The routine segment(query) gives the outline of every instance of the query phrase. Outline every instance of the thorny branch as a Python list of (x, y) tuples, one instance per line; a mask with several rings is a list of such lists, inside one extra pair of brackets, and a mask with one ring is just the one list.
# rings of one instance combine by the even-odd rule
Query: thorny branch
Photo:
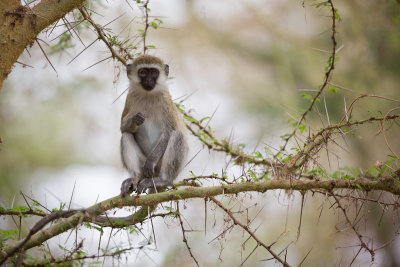
[(230, 210), (226, 208), (223, 204), (214, 197), (210, 197), (211, 202), (212, 201), (218, 206), (233, 220), (234, 224), (239, 226), (244, 230), (256, 241), (258, 245), (263, 247), (272, 255), (274, 259), (278, 261), (284, 266), (290, 266), (289, 264), (276, 253), (271, 249), (272, 245), (267, 245), (258, 238), (250, 228), (246, 225), (237, 220)]
[[(393, 202), (388, 202), (378, 199), (380, 198), (375, 199), (369, 198), (365, 196), (357, 196), (352, 194), (352, 191), (350, 191), (346, 194), (345, 194), (330, 192), (330, 196), (335, 196), (339, 199), (351, 199), (356, 201), (367, 202), (375, 203), (381, 205), (385, 208), (388, 207), (392, 207), (396, 210), (400, 205), (400, 200), (398, 197), (394, 198)], [(325, 191), (316, 190), (312, 190), (310, 191), (314, 193), (318, 193), (322, 195), (326, 195), (328, 193)]]
[(113, 58), (115, 58), (119, 61), (124, 65), (128, 65), (127, 64), (126, 60), (115, 51), (112, 46), (109, 42), (105, 36), (104, 32), (101, 26), (95, 23), (87, 12), (85, 8), (83, 7), (81, 8), (79, 8), (79, 10), (84, 18), (86, 20), (94, 27), (97, 32), (98, 36), (98, 38), (102, 40), (107, 46), (111, 53)]
[[(320, 87), (319, 91), (317, 93), (313, 98), (311, 103), (306, 111), (302, 114), (300, 119), (298, 121), (296, 126), (290, 135), (285, 138), (285, 144), (281, 147), (280, 152), (285, 151), (287, 145), (290, 140), (296, 133), (299, 127), (305, 119), (308, 113), (313, 109), (314, 105), (321, 94), (326, 87), (331, 78), (335, 65), (336, 50), (337, 44), (335, 37), (336, 33), (336, 21), (337, 17), (336, 10), (333, 4), (333, 0), (328, 0), (327, 3), (329, 3), (332, 15), (332, 23), (331, 27), (332, 35), (331, 34), (332, 46), (331, 55), (328, 60), (329, 64), (329, 67), (325, 74), (325, 77), (323, 83)], [(275, 154), (275, 158), (276, 158), (279, 153)]]
[(293, 169), (298, 169), (306, 163), (311, 155), (316, 153), (318, 149), (320, 149), (322, 144), (326, 144), (331, 135), (337, 130), (344, 128), (349, 128), (352, 126), (361, 125), (367, 123), (376, 122), (380, 122), (381, 124), (385, 121), (399, 119), (400, 115), (389, 115), (382, 117), (371, 117), (367, 119), (355, 121), (348, 121), (344, 123), (340, 123), (333, 125), (327, 126), (319, 131), (309, 138), (303, 149), (299, 151), (296, 155), (292, 157), (288, 164), (285, 165), (286, 170), (286, 174), (293, 171)]
[[(118, 60), (122, 64), (126, 66), (128, 60), (132, 59), (132, 57), (126, 48), (120, 46), (119, 49), (120, 53), (119, 53), (113, 48), (113, 44), (107, 39), (106, 35), (102, 26), (98, 24), (96, 24), (89, 14), (86, 8), (84, 7), (78, 9), (82, 15), (84, 19), (90, 23), (96, 31), (98, 36), (98, 39), (104, 42), (111, 53), (112, 57)], [(143, 49), (143, 54), (146, 54), (148, 47), (146, 43), (146, 39), (148, 34), (149, 24), (149, 10), (148, 6), (150, 1), (148, 0), (144, 3), (143, 7), (145, 15), (144, 21), (145, 27), (142, 33)], [(80, 52), (79, 54), (76, 56), (79, 56)], [(121, 52), (123, 56), (120, 54)]]
[(330, 195), (335, 199), (335, 201), (338, 207), (342, 212), (348, 224), (357, 236), (360, 242), (360, 247), (363, 248), (369, 252), (371, 256), (371, 261), (374, 262), (375, 254), (374, 250), (371, 248), (364, 242), (363, 237), (356, 228), (356, 223), (352, 222), (351, 221), (348, 215), (346, 210), (341, 204), (338, 198), (333, 194)]
[(182, 216), (179, 210), (179, 202), (176, 203), (177, 207), (177, 215), (180, 225), (182, 231), (183, 241), (184, 242), (191, 257), (195, 262), (197, 266), (200, 266), (197, 260), (194, 256), (186, 238), (186, 230), (184, 229), (183, 222), (181, 216)]
[(29, 232), (25, 238), (17, 245), (10, 250), (4, 258), (0, 258), (0, 267), (7, 259), (7, 258), (11, 257), (21, 249), (22, 249), (24, 245), (28, 242), (32, 235), (38, 232), (50, 222), (51, 222), (60, 218), (67, 217), (68, 217), (75, 213), (80, 211), (70, 210), (69, 211), (65, 211), (57, 212), (50, 214), (38, 221), (29, 231)]
[[(281, 189), (306, 191), (313, 189), (324, 189), (330, 191), (334, 189), (354, 189), (370, 191), (371, 190), (383, 190), (391, 193), (395, 195), (400, 195), (400, 182), (392, 178), (383, 178), (375, 181), (367, 180), (345, 180), (341, 179), (320, 181), (314, 180), (309, 180), (305, 181), (299, 180), (272, 180), (260, 182), (248, 182), (217, 186), (207, 187), (194, 187), (166, 192), (137, 196), (130, 196), (123, 199), (119, 196), (103, 201), (92, 206), (65, 219), (59, 217), (59, 222), (30, 236), (30, 238), (22, 247), (25, 250), (39, 245), (49, 239), (71, 229), (84, 222), (90, 222), (105, 211), (126, 206), (144, 206), (139, 211), (134, 214), (132, 224), (143, 222), (148, 217), (149, 213), (147, 206), (154, 206), (159, 203), (185, 199), (211, 197), (224, 194), (237, 194), (241, 192), (265, 192), (269, 190)], [(0, 248), (0, 261), (2, 261), (16, 250), (19, 250), (20, 246), (16, 245), (3, 248)]]
[[(265, 159), (259, 159), (254, 157), (250, 155), (247, 155), (238, 148), (234, 148), (229, 142), (225, 140), (221, 141), (216, 138), (210, 130), (205, 127), (197, 120), (192, 116), (183, 110), (180, 110), (188, 122), (187, 127), (191, 133), (199, 139), (208, 149), (216, 151), (224, 152), (234, 158), (237, 163), (249, 162), (257, 165), (278, 166), (283, 165), (279, 163), (275, 163), (271, 160)], [(197, 131), (190, 125), (193, 125), (197, 127), (199, 131)], [(206, 134), (207, 138), (204, 137)]]
[(68, 255), (67, 257), (61, 258), (45, 259), (47, 260), (32, 263), (25, 261), (23, 262), (23, 266), (28, 267), (38, 267), (47, 266), (50, 264), (55, 264), (55, 266), (71, 266), (66, 264), (68, 263), (71, 264), (77, 261), (81, 261), (81, 260), (101, 258), (118, 256), (125, 252), (132, 251), (130, 250), (136, 249), (140, 249), (140, 247), (130, 247), (128, 248), (120, 249), (109, 253), (105, 253), (101, 255), (96, 255), (74, 256)]
[(146, 54), (146, 52), (148, 48), (146, 44), (146, 42), (149, 26), (149, 7), (148, 9), (149, 0), (146, 0), (146, 1), (143, 7), (144, 8), (145, 16), (145, 27), (143, 33), (143, 54)]
[(354, 99), (349, 106), (346, 111), (345, 116), (341, 119), (341, 123), (342, 122), (346, 120), (347, 122), (350, 120), (352, 113), (354, 109), (355, 104), (359, 102), (361, 99), (370, 98), (374, 98), (381, 99), (392, 102), (399, 103), (400, 103), (400, 100), (398, 100), (382, 96), (370, 94), (361, 94), (361, 95)]
[(383, 121), (382, 119), (381, 122), (381, 131), (385, 141), (386, 145), (390, 151), (395, 157), (399, 158), (399, 155), (394, 151), (390, 145), (385, 132), (385, 124), (384, 126), (385, 120), (390, 116), (389, 114), (396, 110), (399, 110), (400, 108), (399, 106), (388, 111), (384, 117)]

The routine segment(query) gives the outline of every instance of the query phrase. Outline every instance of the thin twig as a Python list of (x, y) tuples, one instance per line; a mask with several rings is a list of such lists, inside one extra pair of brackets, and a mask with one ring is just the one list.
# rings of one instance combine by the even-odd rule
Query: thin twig
[(124, 65), (128, 65), (127, 64), (126, 60), (122, 57), (114, 50), (112, 46), (109, 42), (105, 36), (104, 32), (102, 27), (94, 22), (84, 7), (80, 8), (79, 9), (79, 10), (84, 18), (94, 27), (97, 32), (98, 36), (107, 46), (111, 53), (113, 58), (115, 58), (119, 61)]
[(197, 266), (200, 266), (197, 260), (194, 256), (189, 245), (185, 234), (186, 230), (184, 229), (183, 222), (181, 218), (181, 215), (179, 207), (179, 202), (176, 203), (177, 207), (177, 216), (181, 227), (183, 239), (183, 243), (184, 242), (191, 257), (195, 262)]
[(387, 118), (388, 118), (390, 113), (396, 110), (399, 110), (400, 108), (399, 106), (388, 111), (385, 115), (383, 120), (381, 120), (381, 131), (385, 141), (386, 145), (393, 155), (394, 155), (398, 158), (399, 158), (398, 154), (395, 153), (395, 152), (390, 145), (388, 141), (386, 136), (384, 123), (386, 119)]
[(146, 54), (147, 48), (148, 50), (146, 43), (146, 38), (148, 33), (149, 23), (149, 7), (148, 9), (149, 0), (147, 0), (143, 6), (145, 14), (145, 27), (143, 33), (143, 54)]
[(44, 55), (47, 61), (48, 61), (52, 68), (55, 72), (57, 75), (58, 77), (58, 74), (55, 68), (48, 57), (46, 53), (40, 44), (39, 40), (38, 42), (39, 39), (35, 39), (36, 42)]
[(357, 236), (360, 242), (360, 247), (363, 248), (369, 252), (371, 256), (371, 261), (374, 262), (375, 257), (375, 253), (373, 249), (371, 248), (363, 241), (362, 236), (357, 230), (355, 227), (355, 223), (352, 223), (349, 218), (347, 214), (346, 209), (340, 204), (339, 200), (335, 195), (331, 194), (331, 195), (335, 200), (336, 203), (338, 207), (342, 212), (347, 222)]
[(29, 231), (28, 235), (17, 245), (9, 252), (5, 255), (4, 254), (4, 258), (0, 260), (0, 266), (10, 257), (11, 257), (20, 250), (24, 248), (22, 247), (28, 242), (32, 235), (38, 232), (46, 225), (50, 222), (51, 222), (57, 219), (70, 216), (77, 213), (78, 212), (82, 212), (82, 210), (70, 210), (68, 211), (62, 211), (53, 213), (46, 216), (39, 220)]
[[(289, 141), (296, 133), (299, 127), (305, 119), (307, 115), (312, 109), (317, 100), (323, 91), (326, 87), (331, 78), (333, 71), (335, 67), (336, 48), (337, 44), (335, 34), (336, 36), (336, 10), (334, 7), (332, 0), (328, 0), (327, 2), (330, 6), (332, 15), (331, 16), (332, 22), (331, 26), (332, 36), (331, 34), (332, 45), (331, 54), (329, 60), (329, 67), (325, 74), (325, 77), (322, 85), (317, 93), (313, 98), (311, 103), (305, 112), (302, 114), (300, 119), (299, 119), (295, 128), (290, 135), (285, 138), (285, 142), (282, 147), (280, 152), (284, 151)], [(275, 159), (278, 154), (278, 152), (275, 156)]]
[[(246, 154), (238, 149), (233, 148), (229, 142), (224, 141), (220, 141), (205, 127), (197, 120), (186, 112), (181, 110), (182, 113), (189, 123), (187, 123), (187, 127), (191, 133), (199, 139), (203, 144), (207, 146), (208, 149), (216, 151), (224, 152), (228, 154), (232, 157), (238, 162), (249, 162), (258, 165), (279, 166), (283, 164), (278, 163), (274, 163), (273, 161), (266, 159), (259, 159), (252, 156)], [(203, 133), (198, 133), (195, 129), (190, 126), (194, 125)], [(209, 139), (205, 139), (203, 134), (205, 134)]]
[(271, 246), (269, 246), (264, 243), (250, 230), (248, 226), (243, 224), (235, 218), (235, 217), (230, 210), (229, 210), (220, 202), (214, 197), (210, 197), (210, 201), (211, 200), (218, 206), (223, 210), (224, 210), (227, 215), (233, 220), (234, 224), (239, 226), (249, 234), (252, 238), (256, 240), (257, 243), (263, 247), (278, 261), (284, 266), (291, 266), (283, 259), (271, 249)]

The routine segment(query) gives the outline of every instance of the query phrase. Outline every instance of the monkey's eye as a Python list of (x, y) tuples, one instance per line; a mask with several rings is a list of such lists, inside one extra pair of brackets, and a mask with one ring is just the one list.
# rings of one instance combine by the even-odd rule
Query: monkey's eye
[(141, 68), (140, 70), (139, 68), (138, 75), (140, 77), (146, 77), (148, 73), (147, 69), (143, 68)]
[(153, 78), (157, 78), (159, 75), (159, 70), (158, 69), (152, 68), (150, 71), (150, 73)]

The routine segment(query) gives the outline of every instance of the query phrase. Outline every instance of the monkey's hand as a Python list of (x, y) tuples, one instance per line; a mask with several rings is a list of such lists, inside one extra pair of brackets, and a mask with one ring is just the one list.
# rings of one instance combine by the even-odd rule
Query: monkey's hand
[(139, 112), (135, 115), (131, 117), (127, 118), (124, 118), (121, 124), (121, 128), (120, 128), (122, 133), (124, 132), (128, 132), (133, 133), (136, 131), (137, 127), (143, 124), (145, 119), (144, 115)]
[(135, 191), (136, 191), (139, 182), (139, 178), (135, 177), (136, 178), (129, 178), (123, 181), (122, 185), (121, 186), (121, 195), (123, 198)]
[(152, 162), (151, 160), (146, 160), (146, 161), (143, 168), (142, 173), (144, 178), (150, 178), (154, 177), (155, 171), (155, 166)]
[(139, 112), (140, 113), (138, 113), (130, 119), (130, 123), (129, 124), (131, 128), (134, 124), (138, 126), (139, 126), (144, 123), (145, 118), (144, 115)]

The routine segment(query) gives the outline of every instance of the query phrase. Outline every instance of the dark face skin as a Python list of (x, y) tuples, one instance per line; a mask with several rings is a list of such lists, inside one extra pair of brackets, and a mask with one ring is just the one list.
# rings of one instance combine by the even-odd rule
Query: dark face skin
[(143, 88), (148, 91), (152, 90), (155, 86), (160, 73), (159, 74), (159, 70), (155, 68), (140, 68), (138, 71), (138, 75), (140, 79), (140, 82)]

